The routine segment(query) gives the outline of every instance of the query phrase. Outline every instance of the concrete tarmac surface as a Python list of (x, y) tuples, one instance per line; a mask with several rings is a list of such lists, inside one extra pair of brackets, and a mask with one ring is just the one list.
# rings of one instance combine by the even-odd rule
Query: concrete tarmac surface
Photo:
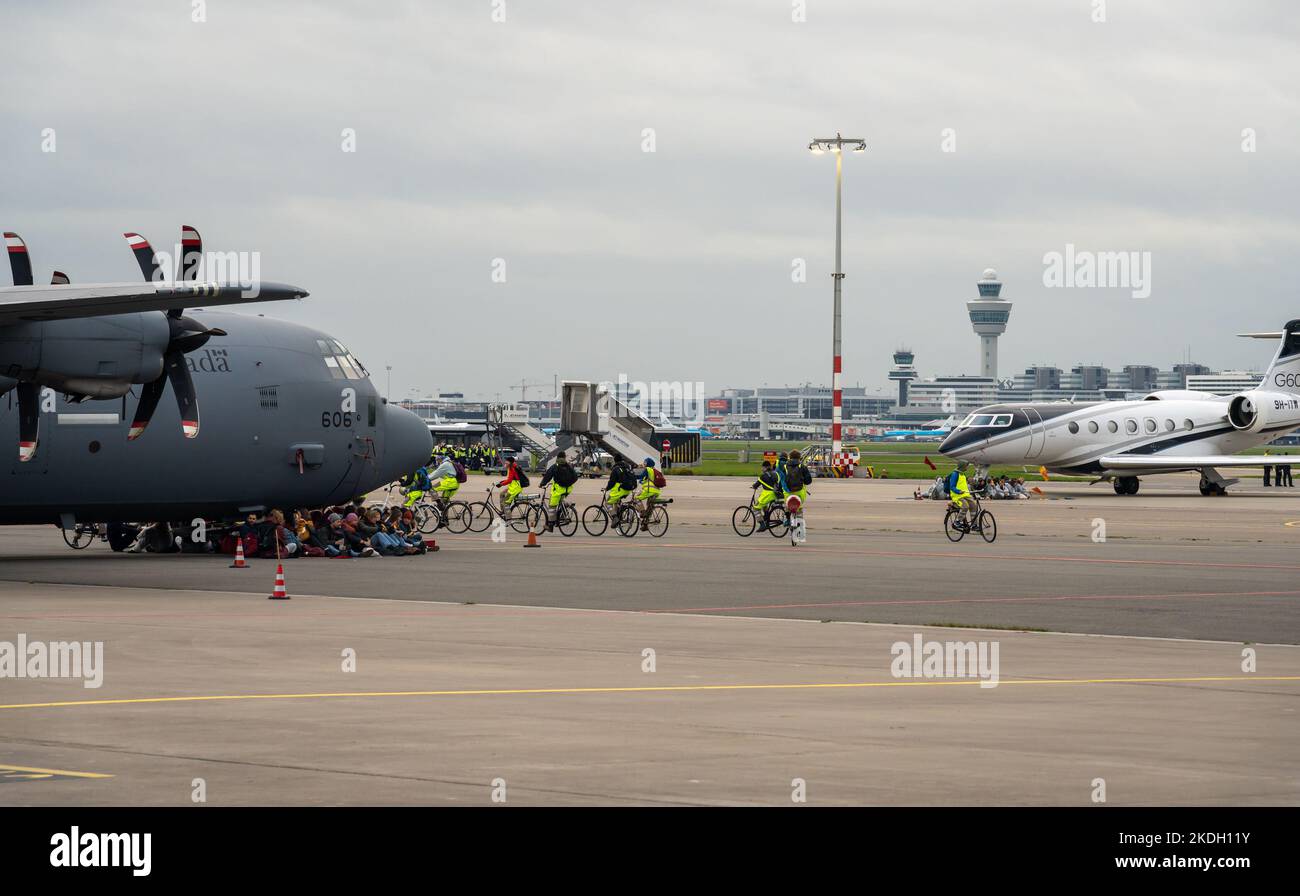
[[(949, 544), (940, 529), (941, 503), (911, 501), (912, 482), (819, 482), (809, 506), (809, 544), (796, 550), (763, 534), (741, 540), (730, 529), (730, 509), (749, 498), (745, 479), (670, 479), (672, 527), (665, 539), (545, 535), (538, 550), (522, 550), (522, 536), (438, 535), (443, 551), (422, 558), (287, 561), (290, 602), (269, 602), (275, 561), (255, 560), (247, 572), (227, 569), (228, 557), (116, 555), (100, 544), (73, 553), (53, 528), (7, 529), (0, 557), (0, 641), (102, 641), (103, 681), (0, 678), (0, 805), (188, 805), (199, 788), (209, 804), (493, 804), (591, 804), (792, 805), (801, 785), (809, 804), (1091, 804), (1102, 778), (1108, 805), (1300, 803), (1297, 540), (1300, 503), (1287, 491), (1247, 488), (1225, 498), (1202, 498), (1185, 477), (1150, 478), (1134, 498), (1081, 484), (1044, 483), (1044, 499), (986, 504), (1000, 520), (998, 541)], [(985, 689), (972, 677), (894, 677), (893, 646), (922, 642), (982, 642), (997, 649), (999, 684)], [(577, 490), (580, 509), (600, 490), (588, 481)], [(476, 498), (483, 487), (475, 476), (460, 495)]]

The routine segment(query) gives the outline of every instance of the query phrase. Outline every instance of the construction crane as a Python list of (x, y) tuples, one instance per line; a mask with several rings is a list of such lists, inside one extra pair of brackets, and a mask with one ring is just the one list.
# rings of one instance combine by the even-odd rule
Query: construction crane
[(520, 393), (520, 403), (527, 402), (527, 390), (531, 388), (551, 385), (556, 388), (558, 393), (558, 379), (550, 383), (543, 381), (530, 381), (522, 380), (511, 388), (518, 388)]

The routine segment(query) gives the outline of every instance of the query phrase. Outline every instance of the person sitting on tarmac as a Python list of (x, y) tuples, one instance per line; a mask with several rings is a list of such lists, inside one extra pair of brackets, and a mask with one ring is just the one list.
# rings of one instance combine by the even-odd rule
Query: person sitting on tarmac
[(948, 475), (948, 483), (949, 498), (952, 505), (959, 509), (959, 519), (964, 519), (968, 525), (973, 522), (974, 510), (974, 500), (965, 473), (969, 466), (969, 461), (960, 461), (954, 471)]
[(541, 482), (541, 488), (545, 489), (550, 486), (549, 498), (546, 507), (547, 522), (545, 529), (548, 533), (554, 530), (558, 508), (563, 499), (570, 494), (578, 479), (578, 474), (569, 463), (566, 453), (561, 451), (553, 464), (546, 472)]
[(766, 531), (768, 527), (767, 521), (766, 508), (780, 497), (781, 491), (780, 477), (770, 461), (764, 460), (762, 464), (762, 470), (752, 488), (761, 489), (754, 503), (755, 509), (759, 514), (759, 519), (758, 531)]
[(515, 460), (511, 458), (506, 467), (506, 477), (495, 485), (498, 489), (505, 486), (506, 490), (501, 499), (502, 510), (508, 510), (522, 491), (523, 487), (522, 478), (522, 472)]
[(450, 457), (443, 455), (436, 469), (429, 473), (429, 478), (440, 502), (445, 506), (454, 496), (460, 486), (455, 465)]
[(636, 489), (636, 478), (631, 465), (627, 460), (621, 457), (616, 457), (613, 462), (606, 488), (606, 502), (611, 508), (616, 506)]
[(646, 458), (640, 478), (642, 485), (641, 491), (634, 496), (635, 501), (642, 502), (640, 530), (645, 532), (648, 528), (649, 517), (655, 501), (660, 497), (662, 488), (666, 486), (666, 480), (662, 473), (655, 468), (655, 461), (651, 458)]

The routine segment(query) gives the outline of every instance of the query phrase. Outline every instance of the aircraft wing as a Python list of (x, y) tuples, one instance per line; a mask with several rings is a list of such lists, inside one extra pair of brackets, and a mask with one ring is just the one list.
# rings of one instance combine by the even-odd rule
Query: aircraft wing
[(23, 322), (81, 318), (146, 311), (158, 311), (301, 298), (308, 295), (306, 290), (283, 283), (254, 283), (248, 287), (188, 281), (179, 283), (163, 282), (104, 284), (18, 286), (0, 289), (0, 327)]
[(1207, 455), (1201, 456), (1192, 456), (1126, 455), (1122, 454), (1102, 457), (1099, 462), (1103, 469), (1125, 471), (1186, 469), (1200, 469), (1208, 467), (1259, 467), (1300, 461), (1300, 456), (1293, 457), (1256, 455), (1252, 456)]

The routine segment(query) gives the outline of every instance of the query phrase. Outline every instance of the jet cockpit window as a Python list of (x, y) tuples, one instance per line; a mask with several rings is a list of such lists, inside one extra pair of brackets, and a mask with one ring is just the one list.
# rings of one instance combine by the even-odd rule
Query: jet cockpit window
[(994, 418), (993, 415), (985, 414), (975, 415), (970, 425), (978, 427), (989, 426), (992, 422)]
[(355, 380), (367, 378), (370, 373), (336, 340), (327, 340), (317, 339), (317, 345), (333, 378)]
[(1012, 415), (1008, 414), (1001, 414), (996, 416), (990, 425), (993, 426), (1002, 427), (1009, 426), (1013, 420)]

